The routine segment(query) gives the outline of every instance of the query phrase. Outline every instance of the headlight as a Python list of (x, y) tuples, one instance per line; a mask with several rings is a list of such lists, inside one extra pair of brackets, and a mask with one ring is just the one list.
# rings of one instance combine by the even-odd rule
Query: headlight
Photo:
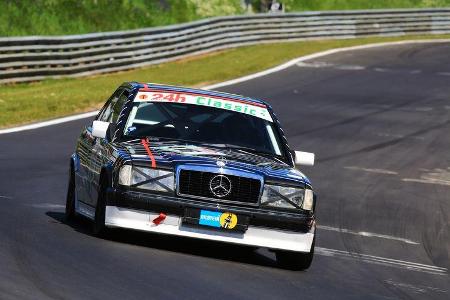
[(130, 186), (131, 184), (131, 175), (132, 169), (131, 165), (126, 165), (122, 166), (119, 172), (119, 184), (127, 186)]
[(314, 202), (314, 196), (313, 191), (309, 189), (305, 189), (305, 193), (304, 200), (302, 206), (303, 209), (306, 210), (310, 210), (310, 212), (313, 208)]
[(267, 206), (283, 208), (289, 208), (291, 209), (296, 208), (300, 208), (304, 210), (313, 210), (313, 191), (308, 189), (281, 186), (271, 185), (265, 184), (263, 194), (261, 200), (261, 206)]
[(170, 171), (149, 168), (139, 167), (129, 165), (125, 165), (120, 168), (119, 174), (119, 184), (126, 186), (132, 186), (141, 189), (145, 189), (154, 191), (167, 192), (174, 192), (174, 173)]

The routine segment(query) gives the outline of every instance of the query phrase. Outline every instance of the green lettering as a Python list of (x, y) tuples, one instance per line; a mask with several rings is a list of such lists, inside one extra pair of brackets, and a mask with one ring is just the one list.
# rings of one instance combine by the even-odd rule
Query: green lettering
[(249, 112), (249, 114), (254, 115), (256, 115), (256, 113), (255, 109), (251, 109)]
[(201, 101), (206, 99), (203, 97), (198, 97), (196, 102), (198, 103), (196, 104), (202, 105), (206, 104), (205, 103)]
[(219, 101), (215, 101), (214, 103), (214, 107), (219, 108), (223, 107), (222, 106), (222, 103)]
[(225, 103), (224, 108), (230, 110), (232, 110), (232, 104), (228, 103)]
[(241, 112), (242, 108), (242, 106), (236, 105), (234, 109), (235, 111), (240, 112)]

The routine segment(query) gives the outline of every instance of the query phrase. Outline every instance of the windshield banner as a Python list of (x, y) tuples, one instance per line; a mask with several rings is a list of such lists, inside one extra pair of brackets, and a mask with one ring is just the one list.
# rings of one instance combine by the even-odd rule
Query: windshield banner
[(185, 92), (161, 92), (163, 91), (147, 92), (139, 91), (133, 102), (162, 102), (181, 103), (205, 106), (242, 113), (263, 119), (268, 121), (273, 122), (270, 114), (264, 104), (246, 102), (244, 101), (214, 96), (184, 93)]

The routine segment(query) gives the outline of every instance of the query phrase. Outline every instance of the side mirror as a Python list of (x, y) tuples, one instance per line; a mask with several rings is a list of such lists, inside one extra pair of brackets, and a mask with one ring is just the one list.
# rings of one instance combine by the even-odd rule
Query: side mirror
[(110, 124), (109, 122), (99, 121), (93, 121), (92, 128), (92, 134), (94, 137), (101, 138), (105, 138), (107, 135), (108, 129)]
[(295, 163), (296, 165), (313, 166), (314, 164), (315, 158), (315, 154), (313, 153), (298, 151), (294, 151), (295, 157)]

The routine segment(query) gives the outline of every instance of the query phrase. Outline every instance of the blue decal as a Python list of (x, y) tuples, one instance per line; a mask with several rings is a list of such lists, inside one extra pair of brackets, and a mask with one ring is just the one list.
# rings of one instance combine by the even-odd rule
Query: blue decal
[(213, 227), (221, 227), (220, 222), (220, 216), (223, 214), (220, 212), (212, 212), (214, 211), (201, 210), (200, 213), (200, 217), (199, 224)]

